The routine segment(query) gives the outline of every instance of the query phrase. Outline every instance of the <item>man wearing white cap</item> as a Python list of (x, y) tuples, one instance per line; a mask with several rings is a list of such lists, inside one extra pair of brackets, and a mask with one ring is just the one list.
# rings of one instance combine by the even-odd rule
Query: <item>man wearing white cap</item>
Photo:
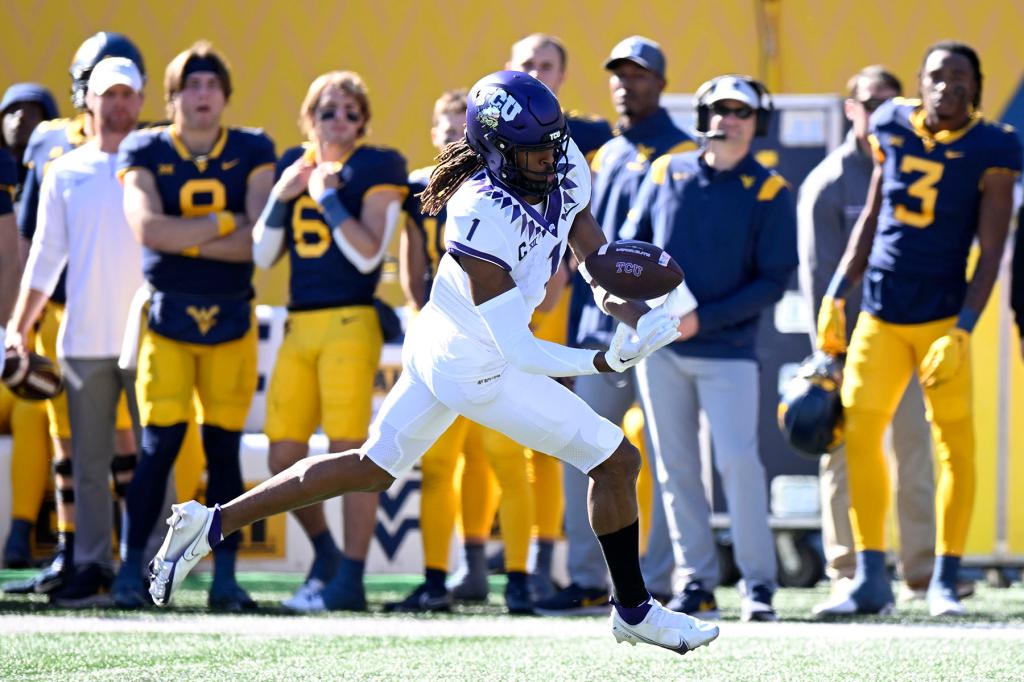
[(5, 343), (25, 353), (28, 334), (55, 287), (63, 269), (67, 264), (67, 304), (59, 335), (58, 354), (66, 376), (73, 448), (76, 453), (74, 477), (78, 515), (74, 579), (53, 596), (56, 603), (70, 606), (94, 605), (106, 601), (112, 579), (110, 533), (113, 521), (109, 479), (114, 448), (115, 414), (121, 390), (127, 395), (134, 422), (138, 424), (133, 371), (120, 370), (117, 364), (132, 296), (142, 283), (141, 250), (129, 227), (123, 209), (123, 190), (116, 174), (117, 151), (122, 140), (137, 126), (142, 104), (143, 79), (135, 63), (124, 57), (109, 57), (97, 63), (88, 81), (87, 104), (94, 117), (95, 138), (55, 160), (42, 182), (38, 232), (33, 242)]
[(742, 620), (768, 621), (777, 619), (771, 602), (776, 585), (776, 561), (772, 534), (769, 528), (766, 477), (758, 450), (759, 375), (755, 348), (760, 315), (780, 300), (797, 265), (795, 210), (787, 182), (755, 161), (750, 149), (754, 137), (766, 133), (772, 106), (764, 85), (746, 76), (726, 75), (707, 82), (696, 92), (697, 131), (706, 140), (703, 149), (655, 159), (631, 208), (621, 236), (654, 242), (672, 255), (682, 267), (695, 309), (679, 312), (681, 338), (637, 365), (637, 382), (651, 432), (674, 553), (685, 584), (667, 607), (690, 614), (713, 618), (718, 611), (714, 594), (719, 572), (708, 501), (702, 483), (698, 425), (700, 411), (707, 414), (715, 461), (729, 511), (735, 556), (742, 575)]

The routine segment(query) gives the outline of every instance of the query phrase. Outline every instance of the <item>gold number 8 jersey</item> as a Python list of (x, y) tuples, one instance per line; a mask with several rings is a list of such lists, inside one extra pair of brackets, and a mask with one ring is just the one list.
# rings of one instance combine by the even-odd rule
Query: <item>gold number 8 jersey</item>
[[(185, 147), (173, 125), (136, 131), (127, 137), (119, 148), (118, 169), (121, 176), (134, 168), (145, 168), (153, 174), (166, 216), (195, 217), (217, 212), (245, 213), (248, 180), (254, 173), (272, 166), (276, 160), (273, 142), (261, 131), (253, 129), (223, 128), (210, 154), (195, 156)], [(236, 294), (251, 290), (252, 263), (230, 263), (144, 249), (143, 267), (146, 280), (160, 291), (203, 295)]]

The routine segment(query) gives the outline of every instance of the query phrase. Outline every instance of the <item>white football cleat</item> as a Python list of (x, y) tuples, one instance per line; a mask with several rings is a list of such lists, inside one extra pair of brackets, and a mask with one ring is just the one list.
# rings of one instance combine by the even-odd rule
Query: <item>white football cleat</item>
[(939, 588), (929, 588), (926, 594), (926, 600), (929, 608), (929, 612), (932, 617), (957, 616), (965, 615), (966, 611), (962, 604), (950, 590)]
[(817, 616), (830, 616), (862, 614), (892, 615), (895, 611), (895, 604), (890, 601), (885, 603), (879, 608), (866, 608), (860, 605), (851, 595), (834, 595), (825, 601), (813, 606), (813, 614)]
[(214, 509), (208, 508), (195, 500), (172, 506), (172, 515), (166, 520), (170, 528), (160, 549), (149, 565), (150, 575), (149, 593), (157, 606), (168, 606), (172, 593), (201, 559), (211, 551), (208, 536), (214, 517)]
[(316, 578), (311, 578), (301, 585), (291, 598), (286, 599), (281, 602), (282, 606), (295, 611), (302, 612), (311, 612), (326, 611), (325, 606), (320, 593), (325, 584), (320, 580)]
[(652, 606), (642, 621), (635, 625), (631, 625), (621, 618), (617, 609), (613, 607), (611, 617), (612, 630), (617, 642), (628, 642), (634, 646), (638, 643), (650, 644), (671, 650), (681, 654), (709, 643), (718, 637), (720, 631), (717, 626), (687, 615), (669, 610), (652, 598), (647, 602)]

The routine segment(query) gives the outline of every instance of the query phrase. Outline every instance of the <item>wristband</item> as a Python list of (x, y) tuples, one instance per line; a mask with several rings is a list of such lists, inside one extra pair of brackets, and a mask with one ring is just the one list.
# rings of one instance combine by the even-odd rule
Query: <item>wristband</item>
[(218, 236), (223, 237), (229, 235), (235, 230), (237, 226), (235, 218), (233, 214), (227, 211), (220, 211), (214, 214), (218, 230)]
[(843, 273), (837, 271), (833, 277), (825, 294), (833, 299), (844, 299), (849, 292), (851, 285)]
[(335, 189), (329, 188), (324, 191), (317, 200), (329, 224), (333, 227), (338, 227), (352, 216), (342, 203)]
[(195, 245), (186, 248), (182, 250), (181, 255), (194, 258), (199, 256), (199, 245)]
[(327, 188), (320, 196), (317, 201), (329, 223), (334, 227), (340, 226), (345, 221), (353, 217), (341, 201), (336, 189), (332, 188)]
[(269, 198), (267, 203), (260, 218), (264, 226), (268, 228), (284, 228), (287, 219), (288, 205), (286, 202), (282, 202), (273, 192)]
[(980, 313), (968, 308), (963, 308), (960, 312), (955, 326), (971, 334), (980, 317)]

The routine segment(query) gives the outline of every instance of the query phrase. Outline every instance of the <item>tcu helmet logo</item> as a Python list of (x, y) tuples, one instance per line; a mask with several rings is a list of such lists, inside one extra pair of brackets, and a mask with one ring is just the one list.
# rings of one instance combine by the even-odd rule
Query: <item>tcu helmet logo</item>
[(522, 106), (507, 92), (501, 88), (493, 86), (486, 86), (481, 88), (475, 93), (474, 102), (478, 106), (477, 120), (484, 126), (493, 130), (498, 128), (499, 118), (507, 122), (514, 120), (522, 110)]
[(631, 275), (637, 278), (641, 277), (643, 270), (643, 266), (639, 264), (622, 261), (617, 261), (615, 265), (616, 269), (616, 274), (626, 274)]

